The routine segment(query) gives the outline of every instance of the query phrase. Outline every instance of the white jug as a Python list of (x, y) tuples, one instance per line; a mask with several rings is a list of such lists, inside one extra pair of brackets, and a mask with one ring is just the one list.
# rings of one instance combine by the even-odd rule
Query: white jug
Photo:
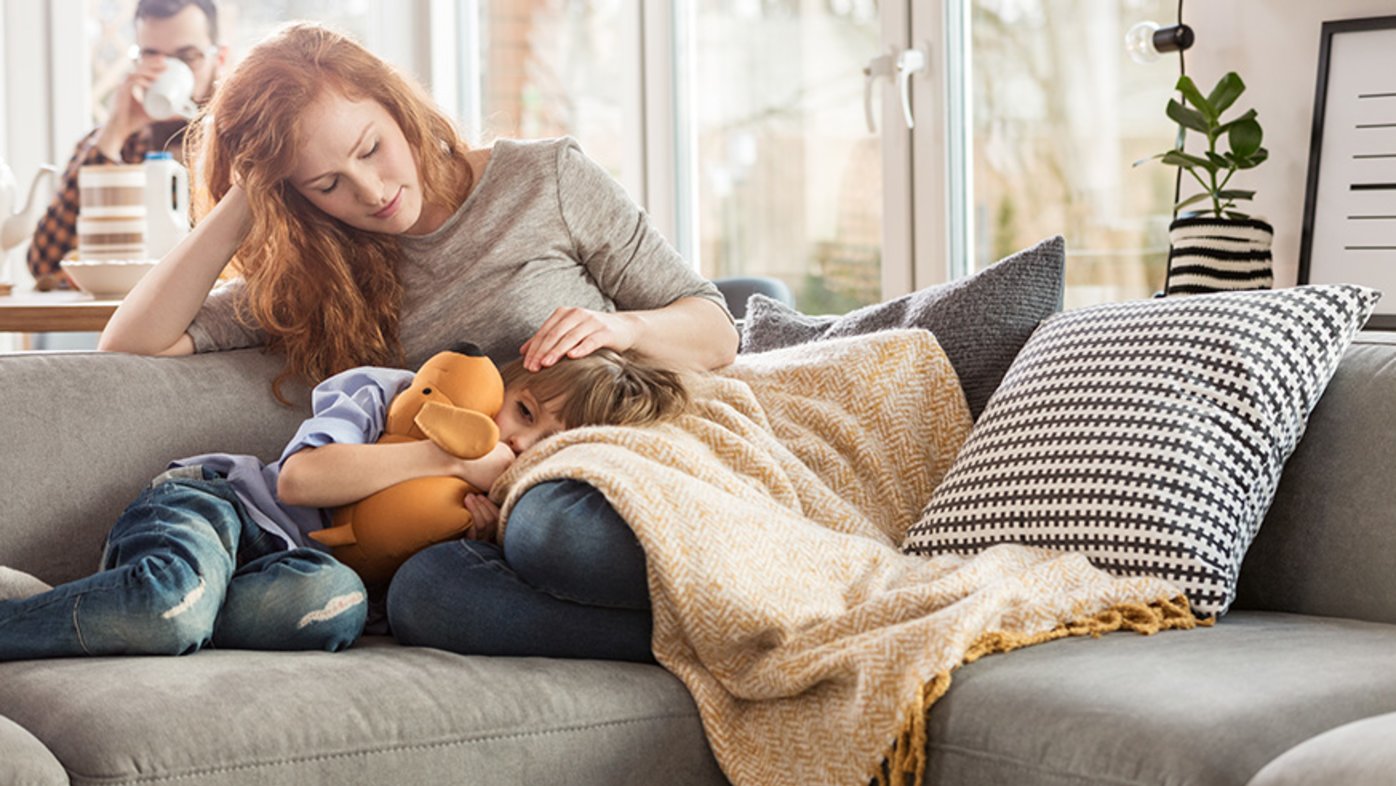
[(189, 184), (187, 170), (164, 151), (146, 153), (144, 164), (146, 179), (146, 195), (147, 245), (149, 257), (161, 258), (172, 249), (189, 231)]

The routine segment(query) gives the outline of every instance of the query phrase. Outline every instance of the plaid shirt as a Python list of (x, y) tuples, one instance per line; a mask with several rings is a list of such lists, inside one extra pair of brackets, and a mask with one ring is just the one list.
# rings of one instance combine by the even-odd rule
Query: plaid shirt
[[(38, 224), (28, 251), (28, 267), (36, 282), (36, 289), (42, 291), (58, 288), (72, 288), (72, 284), (60, 268), (61, 261), (75, 249), (77, 244), (76, 224), (80, 203), (78, 176), (80, 168), (85, 165), (114, 163), (97, 148), (96, 139), (102, 129), (98, 128), (86, 135), (79, 143), (62, 176), (61, 184), (45, 214)], [(183, 122), (176, 124), (170, 123), (152, 124), (132, 135), (124, 142), (121, 153), (121, 163), (141, 163), (147, 151), (178, 146), (182, 140)]]

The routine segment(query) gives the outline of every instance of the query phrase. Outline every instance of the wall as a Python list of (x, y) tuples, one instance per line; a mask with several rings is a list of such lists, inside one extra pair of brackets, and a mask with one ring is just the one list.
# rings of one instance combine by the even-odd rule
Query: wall
[(1235, 70), (1248, 86), (1237, 107), (1256, 109), (1265, 134), (1264, 146), (1270, 151), (1270, 159), (1255, 170), (1238, 174), (1232, 184), (1257, 190), (1254, 210), (1275, 225), (1274, 255), (1277, 287), (1296, 283), (1321, 30), (1322, 22), (1341, 19), (1396, 15), (1396, 0), (1228, 0), (1195, 0), (1184, 5), (1184, 21), (1196, 30), (1196, 44), (1187, 54), (1187, 70), (1205, 93), (1226, 71)]

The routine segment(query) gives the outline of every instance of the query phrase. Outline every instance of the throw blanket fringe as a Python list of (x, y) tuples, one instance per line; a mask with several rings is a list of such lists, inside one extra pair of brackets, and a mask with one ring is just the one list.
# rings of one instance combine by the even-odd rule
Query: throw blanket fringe
[[(1098, 637), (1106, 633), (1126, 630), (1149, 636), (1162, 630), (1182, 630), (1213, 626), (1215, 618), (1200, 620), (1194, 615), (1185, 596), (1180, 595), (1172, 598), (1162, 598), (1149, 604), (1133, 603), (1118, 604), (1088, 617), (1071, 621), (1039, 634), (1027, 635), (999, 631), (983, 634), (966, 652), (962, 665), (972, 663), (986, 655), (1009, 652), (1024, 647), (1072, 636)], [(867, 780), (877, 786), (918, 786), (923, 783), (926, 765), (927, 733), (927, 715), (930, 709), (950, 688), (952, 670), (944, 670), (922, 685), (919, 696), (906, 713), (901, 732), (885, 751), (883, 760)]]
[(906, 533), (944, 477), (972, 426), (954, 367), (926, 331), (892, 331), (747, 355), (716, 375), (694, 380), (694, 412), (653, 428), (585, 428), (565, 432), (524, 453), (491, 490), (502, 503), (501, 538), (513, 503), (533, 484), (561, 478), (583, 479), (601, 491), (631, 527), (644, 550), (654, 623), (652, 646), (656, 659), (683, 682), (696, 701), (712, 751), (728, 779), (738, 786), (866, 785), (884, 760), (891, 783), (924, 771), (925, 709), (949, 688), (949, 671), (972, 658), (1066, 635), (1088, 635), (1120, 628), (1147, 630), (1184, 626), (1185, 614), (1154, 599), (1177, 596), (1178, 588), (1157, 578), (1111, 578), (1081, 555), (1003, 543), (972, 557), (906, 555), (899, 550)]

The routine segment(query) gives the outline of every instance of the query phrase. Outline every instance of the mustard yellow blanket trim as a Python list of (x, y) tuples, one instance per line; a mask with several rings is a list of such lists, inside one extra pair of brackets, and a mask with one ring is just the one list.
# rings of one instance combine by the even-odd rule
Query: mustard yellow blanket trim
[[(962, 665), (972, 663), (985, 655), (1008, 652), (1021, 648), (1067, 637), (1084, 636), (1098, 637), (1105, 633), (1127, 630), (1149, 636), (1160, 631), (1213, 626), (1215, 617), (1199, 621), (1192, 612), (1187, 598), (1181, 595), (1174, 598), (1162, 598), (1149, 604), (1135, 603), (1118, 604), (1092, 615), (1065, 623), (1051, 630), (1032, 635), (1015, 634), (995, 631), (984, 634), (966, 652)], [(879, 786), (903, 786), (908, 783), (920, 786), (925, 776), (927, 737), (927, 714), (933, 704), (947, 692), (951, 683), (951, 669), (937, 674), (923, 685), (916, 700), (908, 710), (901, 732), (886, 750), (883, 761), (867, 780)]]

